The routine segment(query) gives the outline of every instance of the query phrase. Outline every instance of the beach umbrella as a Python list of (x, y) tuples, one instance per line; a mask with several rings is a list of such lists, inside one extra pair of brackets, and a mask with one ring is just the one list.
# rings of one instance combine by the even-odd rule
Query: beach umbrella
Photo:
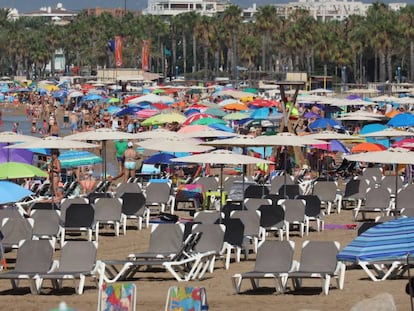
[(35, 166), (29, 164), (17, 162), (8, 162), (0, 164), (0, 179), (18, 179), (23, 178), (44, 177), (48, 177), (48, 174), (44, 171)]
[(383, 130), (362, 134), (360, 132), (360, 136), (362, 137), (371, 138), (381, 138), (379, 137), (391, 138), (414, 136), (414, 133), (411, 133), (406, 131), (398, 130), (388, 128)]
[(385, 130), (390, 130), (390, 128), (380, 123), (371, 123), (373, 124), (368, 124), (363, 126), (360, 131), (359, 135), (360, 135), (365, 138), (367, 142), (380, 143), (387, 147), (391, 146), (388, 138), (384, 139), (386, 137), (384, 136), (375, 137), (375, 133), (373, 137), (364, 136), (367, 134), (373, 133)]
[(230, 113), (224, 116), (223, 119), (224, 120), (236, 120), (234, 121), (245, 119), (250, 117), (250, 114), (246, 112), (233, 112), (235, 113)]
[(362, 138), (360, 137), (355, 135), (351, 135), (339, 133), (331, 131), (324, 131), (324, 132), (309, 134), (310, 135), (305, 135), (304, 137), (312, 139), (323, 140), (357, 140)]
[(90, 131), (81, 132), (64, 137), (69, 140), (79, 141), (86, 140), (98, 141), (102, 141), (103, 163), (103, 178), (106, 179), (107, 154), (106, 149), (106, 142), (110, 140), (118, 140), (122, 139), (129, 140), (135, 139), (134, 138), (133, 134), (128, 133), (114, 130), (107, 128), (101, 128)]
[(152, 103), (151, 105), (155, 108), (159, 110), (163, 110), (171, 108), (171, 106), (165, 103)]
[(204, 113), (209, 115), (211, 116), (220, 117), (224, 117), (226, 115), (226, 111), (225, 113), (222, 109), (216, 108), (209, 108), (205, 110)]
[(157, 128), (157, 129), (150, 131), (138, 132), (140, 133), (133, 134), (134, 138), (134, 139), (143, 140), (148, 139), (167, 138), (173, 137), (174, 138), (179, 138), (180, 135), (176, 132), (170, 131), (166, 129), (162, 128)]
[(235, 131), (234, 129), (230, 127), (225, 124), (218, 123), (208, 124), (209, 127), (214, 129), (231, 133), (234, 133)]
[(378, 224), (370, 228), (357, 237), (342, 250), (338, 253), (337, 258), (340, 261), (351, 262), (360, 265), (373, 280), (378, 280), (367, 267), (370, 263), (387, 262), (391, 263), (399, 261), (404, 262), (408, 261), (407, 257), (412, 255), (414, 251), (414, 218), (399, 218), (397, 219)]
[(165, 164), (169, 164), (174, 163), (170, 160), (176, 158), (176, 156), (175, 155), (170, 153), (161, 152), (159, 153), (153, 154), (153, 155), (143, 161), (144, 164), (159, 164), (157, 163)]
[(358, 144), (353, 147), (352, 147), (351, 151), (352, 153), (365, 152), (369, 152), (382, 151), (387, 149), (384, 145), (380, 144), (367, 142), (363, 142), (363, 143)]
[(144, 109), (140, 108), (142, 109), (137, 112), (136, 111), (136, 116), (141, 119), (146, 119), (155, 115), (159, 114), (159, 110), (146, 108)]
[(321, 118), (321, 115), (311, 111), (310, 111), (306, 113), (302, 116), (307, 119), (314, 118)]
[[(185, 137), (208, 138), (221, 137), (229, 137), (236, 136), (237, 134), (219, 130), (214, 129), (207, 126), (207, 128), (200, 130), (190, 131), (182, 135)], [(192, 126), (191, 125), (186, 127), (195, 127), (198, 125), (194, 125)]]
[(404, 138), (392, 144), (392, 148), (393, 147), (411, 148), (411, 147), (414, 143), (414, 138)]
[(342, 143), (338, 140), (330, 140), (330, 142), (329, 144), (323, 143), (325, 144), (317, 144), (311, 146), (314, 148), (330, 151), (335, 152), (349, 153), (349, 149)]
[(187, 118), (191, 116), (191, 115), (198, 114), (200, 113), (200, 109), (190, 108), (191, 109), (187, 109), (184, 113), (184, 114)]
[(12, 132), (5, 131), (0, 133), (0, 143), (13, 143), (24, 142), (39, 141), (42, 139), (40, 138), (28, 135), (19, 134)]
[(247, 105), (243, 103), (230, 103), (232, 104), (227, 104), (223, 106), (222, 107), (227, 110), (231, 110), (244, 111), (249, 109)]
[(319, 118), (317, 119), (308, 126), (312, 129), (325, 129), (329, 127), (334, 128), (339, 128), (341, 127), (340, 123), (335, 120), (327, 118)]
[[(39, 148), (54, 149), (65, 149), (88, 148), (96, 148), (97, 146), (93, 144), (75, 141), (71, 140), (66, 137), (59, 137), (49, 136), (42, 139), (31, 142), (25, 142), (13, 145), (6, 147), (12, 149), (35, 149)], [(86, 138), (89, 139), (91, 138)]]
[(59, 159), (61, 163), (61, 167), (64, 168), (71, 168), (88, 165), (92, 165), (100, 163), (102, 163), (102, 158), (98, 156), (91, 152), (83, 150), (71, 150), (63, 152), (59, 155)]
[(10, 161), (31, 164), (33, 163), (34, 152), (32, 150), (18, 149), (14, 149), (4, 148), (9, 145), (7, 144), (0, 144), (0, 163), (8, 162)]
[(196, 113), (198, 114), (193, 114), (187, 117), (182, 123), (183, 126), (189, 125), (196, 121), (201, 119), (213, 117), (211, 115), (204, 113)]
[[(251, 164), (268, 163), (272, 163), (264, 159), (238, 154), (228, 150), (219, 149), (208, 153), (199, 154), (191, 156), (175, 158), (170, 161), (174, 162), (189, 163), (194, 163), (213, 164), (220, 165), (220, 204), (220, 212), (222, 208), (223, 186), (223, 175), (224, 165), (238, 165)], [(220, 223), (221, 221), (221, 215), (220, 217)]]
[(150, 139), (143, 141), (138, 142), (137, 144), (142, 147), (146, 149), (176, 153), (177, 152), (206, 152), (214, 148), (206, 146), (201, 146), (199, 141), (195, 139), (190, 138), (178, 137), (166, 137), (168, 138)]
[(138, 112), (144, 108), (137, 106), (129, 106), (117, 112), (115, 115), (119, 117), (121, 116), (128, 115), (134, 115), (138, 113)]
[(414, 115), (410, 113), (399, 113), (390, 119), (387, 123), (388, 126), (395, 127), (407, 127), (414, 126)]
[(111, 103), (120, 103), (120, 99), (116, 97), (111, 97), (107, 99), (106, 102)]
[(160, 125), (168, 123), (177, 122), (181, 124), (185, 119), (186, 119), (184, 115), (175, 112), (172, 112), (168, 113), (161, 113), (157, 115), (155, 115), (145, 120), (140, 124), (143, 126), (147, 126)]
[(6, 181), (0, 181), (0, 204), (12, 203), (17, 202), (26, 197), (33, 195), (33, 192), (18, 185), (12, 182)]
[(191, 123), (191, 125), (204, 125), (219, 124), (223, 124), (223, 125), (227, 124), (226, 121), (225, 121), (221, 119), (210, 117), (207, 117), (203, 118), (196, 120)]

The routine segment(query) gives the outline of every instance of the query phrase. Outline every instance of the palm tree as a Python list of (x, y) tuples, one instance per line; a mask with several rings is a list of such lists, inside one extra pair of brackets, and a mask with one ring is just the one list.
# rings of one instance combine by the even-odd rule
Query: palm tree
[(408, 80), (414, 80), (414, 5), (409, 5), (401, 10), (400, 15), (398, 26), (400, 26), (400, 32), (405, 39), (404, 41), (408, 42), (409, 48), (409, 61)]

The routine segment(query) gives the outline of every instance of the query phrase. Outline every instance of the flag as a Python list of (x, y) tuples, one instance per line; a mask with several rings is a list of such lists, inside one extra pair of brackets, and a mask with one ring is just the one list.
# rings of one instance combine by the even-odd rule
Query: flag
[(165, 46), (164, 53), (166, 57), (171, 56), (171, 51), (167, 48)]
[(121, 67), (123, 63), (122, 56), (122, 50), (123, 40), (121, 36), (115, 36), (115, 40), (114, 38), (115, 44), (115, 66), (117, 67)]
[(111, 52), (115, 52), (115, 41), (116, 40), (112, 39), (108, 41), (108, 47)]
[(149, 64), (150, 46), (150, 41), (148, 40), (142, 40), (142, 71), (149, 71)]

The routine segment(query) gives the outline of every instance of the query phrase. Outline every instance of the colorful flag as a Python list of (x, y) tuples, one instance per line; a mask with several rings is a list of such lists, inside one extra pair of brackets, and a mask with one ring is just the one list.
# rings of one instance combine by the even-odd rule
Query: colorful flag
[(123, 65), (122, 54), (122, 50), (123, 40), (121, 36), (115, 36), (115, 65), (116, 67), (120, 67)]
[(150, 46), (150, 41), (148, 40), (142, 40), (142, 70), (145, 71), (149, 71), (149, 64)]

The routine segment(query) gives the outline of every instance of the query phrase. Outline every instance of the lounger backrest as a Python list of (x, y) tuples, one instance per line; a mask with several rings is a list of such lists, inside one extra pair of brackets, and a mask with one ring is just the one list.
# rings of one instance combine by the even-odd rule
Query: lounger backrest
[(410, 185), (403, 189), (398, 193), (398, 196), (396, 202), (396, 209), (399, 210), (403, 209), (404, 208), (411, 208), (413, 207), (414, 189), (414, 184), (411, 185), (413, 186)]
[(288, 222), (292, 222), (303, 221), (305, 217), (305, 211), (306, 203), (304, 200), (296, 199), (289, 199), (287, 200), (281, 200), (280, 199), (279, 204), (283, 206), (285, 211), (285, 220)]
[(313, 189), (313, 195), (317, 195), (320, 199), (322, 201), (334, 201), (336, 197), (337, 187), (336, 183), (332, 181), (319, 181), (314, 184)]
[(22, 273), (46, 273), (50, 268), (52, 263), (52, 259), (54, 250), (50, 241), (48, 240), (26, 240), (19, 248), (17, 252), (16, 262), (15, 267), (15, 271)]
[(239, 218), (242, 222), (244, 225), (244, 235), (249, 236), (258, 236), (260, 232), (260, 211), (234, 211), (232, 212), (230, 217), (233, 218)]
[(35, 210), (31, 213), (31, 217), (34, 221), (33, 232), (31, 233), (35, 236), (56, 236), (59, 231), (59, 227), (60, 217), (58, 211), (54, 210)]
[(256, 210), (262, 205), (271, 205), (272, 203), (273, 202), (269, 199), (255, 198), (246, 198), (243, 202), (245, 209), (250, 210)]
[(87, 203), (81, 204), (71, 204), (66, 211), (66, 215), (64, 225), (65, 228), (91, 228), (94, 223), (94, 214), (95, 212), (93, 206)]
[(220, 212), (212, 211), (201, 211), (195, 213), (193, 221), (197, 223), (209, 224), (213, 224), (216, 223), (217, 220), (221, 218), (224, 218), (224, 215), (219, 215), (221, 214)]
[(29, 240), (32, 238), (33, 224), (33, 220), (29, 220), (25, 218), (19, 217), (14, 217), (12, 218), (4, 218), (1, 228), (2, 235), (3, 233), (2, 245), (7, 248), (8, 247), (17, 246), (21, 240)]
[(112, 194), (109, 192), (92, 192), (87, 195), (88, 202), (91, 204), (95, 203), (96, 199), (101, 198), (112, 198)]
[(229, 218), (223, 220), (223, 225), (224, 223), (225, 227), (224, 241), (230, 244), (230, 245), (237, 246), (241, 247), (243, 245), (244, 237), (244, 232), (245, 228), (243, 222), (238, 218)]
[(259, 246), (255, 264), (254, 270), (258, 272), (285, 272), (289, 271), (292, 265), (294, 252), (294, 241), (286, 241), (268, 240)]
[(387, 188), (381, 187), (377, 188), (371, 188), (366, 194), (366, 196), (365, 207), (384, 208), (385, 208), (389, 207), (390, 201), (390, 194)]
[(380, 183), (380, 187), (384, 187), (388, 189), (389, 190), (391, 194), (395, 194), (397, 188), (397, 192), (403, 185), (403, 180), (401, 176), (386, 175), (388, 176), (383, 176)]
[(257, 210), (259, 210), (261, 214), (260, 221), (260, 226), (264, 228), (279, 227), (283, 226), (285, 218), (285, 212), (282, 206), (278, 205), (263, 205)]
[(287, 183), (285, 184), (294, 184), (294, 182), (292, 176), (288, 175), (287, 176), (281, 175), (280, 175), (273, 177), (270, 183), (270, 193), (273, 194), (280, 194), (279, 191), (279, 190), (283, 184)]
[(97, 251), (96, 242), (88, 241), (67, 241), (62, 248), (61, 253), (59, 264), (59, 271), (72, 272), (87, 272), (92, 270), (96, 262), (96, 257)]
[(95, 209), (95, 221), (118, 221), (121, 219), (122, 207), (122, 199), (116, 198), (101, 198), (97, 199), (94, 205)]
[(232, 202), (227, 202), (222, 209), (222, 211), (224, 214), (224, 218), (226, 218), (230, 217), (232, 211), (239, 210), (245, 210), (243, 204), (236, 203)]
[(171, 192), (171, 184), (169, 183), (151, 183), (151, 182), (147, 184), (145, 192), (146, 196), (147, 203), (166, 203), (169, 201)]
[(184, 224), (157, 224), (152, 226), (149, 244), (148, 252), (153, 253), (175, 253), (182, 247), (184, 238)]
[(291, 185), (287, 184), (286, 185), (282, 185), (279, 189), (278, 194), (280, 194), (286, 196), (291, 199), (294, 199), (297, 195), (301, 195), (300, 186), (295, 184)]
[(195, 180), (194, 183), (201, 184), (203, 184), (206, 191), (217, 191), (219, 187), (219, 182), (217, 177), (212, 176), (209, 176), (205, 177), (200, 177)]
[(198, 224), (193, 226), (192, 232), (202, 232), (202, 236), (200, 240), (196, 246), (195, 250), (199, 252), (203, 252), (214, 251), (218, 253), (222, 250), (224, 241), (225, 227), (224, 225), (214, 224)]
[(5, 209), (0, 209), (0, 226), (2, 223), (3, 219), (7, 218), (11, 219), (12, 218), (23, 218), (23, 217), (19, 212), (17, 209), (11, 208), (3, 208)]
[(72, 204), (83, 204), (87, 203), (87, 199), (82, 197), (75, 197), (73, 198), (69, 198), (62, 200), (61, 207), (60, 206), (61, 215), (61, 219), (63, 223), (65, 221), (66, 213), (67, 208)]
[(244, 193), (244, 198), (261, 198), (264, 196), (269, 194), (269, 188), (265, 185), (251, 184), (246, 187)]
[(115, 196), (118, 197), (123, 197), (121, 196), (125, 193), (140, 193), (142, 192), (141, 185), (138, 183), (123, 183), (119, 184), (115, 191)]
[(380, 182), (382, 176), (382, 172), (380, 168), (376, 167), (368, 167), (363, 170), (362, 177), (369, 180), (370, 179), (378, 183)]
[(122, 213), (128, 216), (132, 215), (137, 216), (141, 216), (144, 214), (146, 202), (146, 198), (143, 193), (124, 193), (121, 197), (122, 201)]
[(302, 250), (299, 270), (302, 272), (327, 273), (332, 273), (336, 270), (337, 264), (337, 259), (336, 257), (339, 251), (338, 243), (331, 241), (305, 241), (302, 246)]
[(305, 215), (309, 217), (315, 217), (320, 216), (321, 212), (321, 201), (317, 195), (300, 195), (302, 196), (297, 196), (296, 199), (300, 199), (305, 200), (306, 204), (305, 209)]

